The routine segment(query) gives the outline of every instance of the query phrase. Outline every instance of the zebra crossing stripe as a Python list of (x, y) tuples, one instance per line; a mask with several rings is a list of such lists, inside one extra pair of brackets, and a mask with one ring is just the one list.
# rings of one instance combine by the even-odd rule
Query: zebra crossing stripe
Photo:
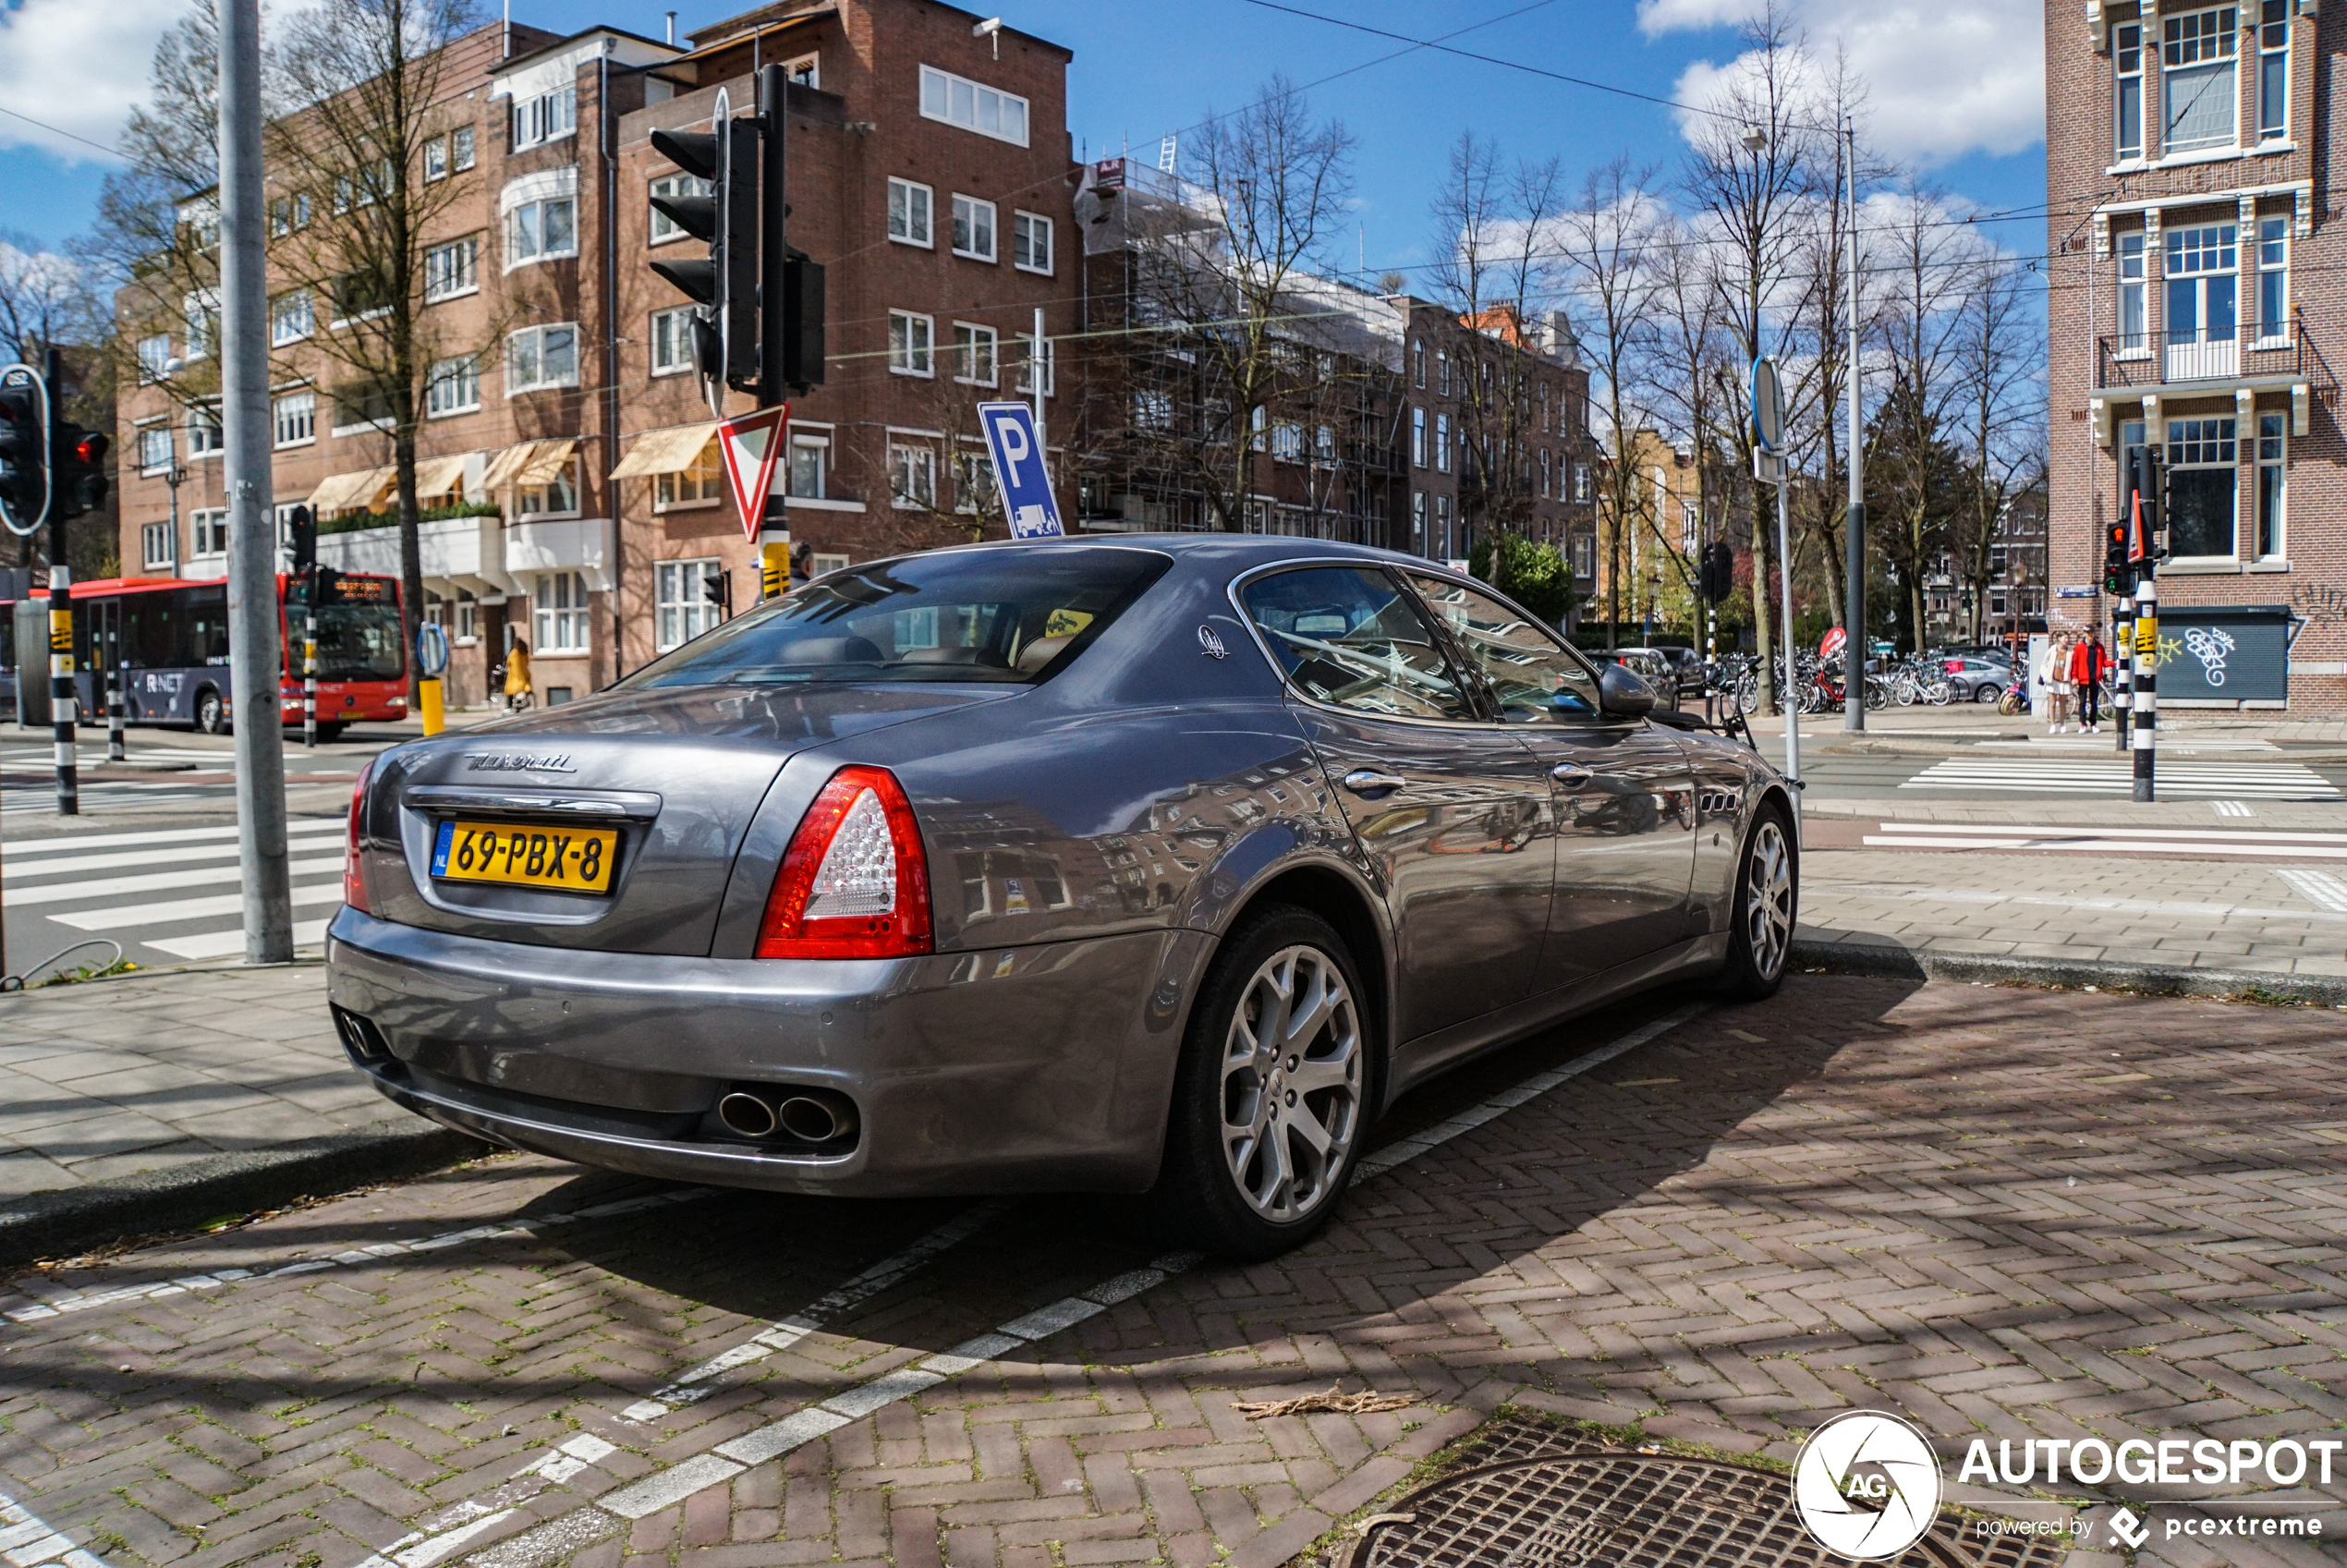
[[(2014, 760), (1952, 758), (1935, 762), (1898, 786), (1903, 790), (1949, 788), (2011, 793), (2102, 793), (2133, 789), (2133, 760), (2091, 761), (2085, 759), (2017, 765)], [(2191, 762), (2171, 759), (2160, 770), (2161, 787), (2183, 795), (2273, 799), (2347, 799), (2339, 787), (2301, 763), (2245, 764), (2224, 762)]]

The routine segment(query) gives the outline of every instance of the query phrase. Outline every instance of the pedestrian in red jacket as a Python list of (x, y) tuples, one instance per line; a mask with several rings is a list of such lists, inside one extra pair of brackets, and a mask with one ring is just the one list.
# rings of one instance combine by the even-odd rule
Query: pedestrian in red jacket
[(2083, 733), (2098, 733), (2099, 682), (2109, 674), (2112, 666), (2110, 655), (2100, 640), (2098, 628), (2091, 628), (2086, 639), (2076, 644), (2071, 654), (2070, 676), (2077, 690), (2078, 711)]

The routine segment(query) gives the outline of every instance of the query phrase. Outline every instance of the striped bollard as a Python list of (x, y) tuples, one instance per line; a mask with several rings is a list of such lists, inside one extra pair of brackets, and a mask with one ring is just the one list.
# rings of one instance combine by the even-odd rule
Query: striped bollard
[(52, 565), (50, 595), (53, 726), (57, 808), (60, 815), (79, 815), (78, 768), (76, 751), (78, 697), (73, 669), (73, 639), (69, 569), (60, 563)]
[(316, 631), (315, 610), (314, 605), (306, 607), (304, 632), (304, 747), (314, 748), (317, 742), (317, 724)]
[(2123, 755), (2130, 749), (2130, 725), (2132, 703), (2132, 626), (2134, 611), (2132, 596), (2122, 596), (2116, 602), (2113, 612), (2114, 636), (2112, 645), (2114, 654), (2112, 673), (2116, 748)]
[(108, 721), (108, 758), (111, 762), (127, 760), (125, 739), (125, 702), (119, 669), (110, 669), (107, 677), (106, 705)]
[(2133, 759), (2133, 799), (2146, 804), (2155, 800), (2157, 712), (2156, 683), (2157, 679), (2158, 600), (2155, 566), (2146, 559), (2135, 593), (2136, 612), (2133, 626), (2131, 662), (2140, 657), (2134, 682)]

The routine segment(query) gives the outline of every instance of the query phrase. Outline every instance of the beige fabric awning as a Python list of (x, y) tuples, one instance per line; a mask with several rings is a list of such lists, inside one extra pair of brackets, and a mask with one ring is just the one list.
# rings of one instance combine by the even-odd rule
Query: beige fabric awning
[(417, 465), (416, 493), (420, 498), (432, 497), (461, 491), (467, 456), (458, 456), (419, 460)]
[(362, 471), (329, 476), (308, 497), (307, 503), (313, 514), (319, 516), (373, 504), (395, 480), (395, 470), (388, 466)]
[(654, 430), (639, 435), (610, 477), (615, 479), (680, 472), (693, 467), (716, 432), (716, 421)]
[(578, 445), (576, 437), (519, 443), (502, 451), (489, 463), (482, 483), (484, 491), (493, 492), (513, 485), (527, 486), (542, 485), (561, 472), (575, 456)]

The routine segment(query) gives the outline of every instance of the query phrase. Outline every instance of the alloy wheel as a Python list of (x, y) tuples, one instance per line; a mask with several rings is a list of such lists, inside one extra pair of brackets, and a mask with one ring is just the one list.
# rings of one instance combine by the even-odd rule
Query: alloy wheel
[(1745, 912), (1745, 934), (1755, 971), (1765, 979), (1773, 980), (1786, 959), (1793, 927), (1794, 893), (1791, 852), (1782, 827), (1773, 817), (1764, 818), (1755, 832), (1749, 852)]
[(1356, 1136), (1360, 1119), (1363, 1052), (1357, 1009), (1343, 972), (1329, 955), (1309, 945), (1283, 948), (1262, 964), (1246, 985), (1226, 1037), (1220, 1082), (1222, 1138), (1227, 1170), (1241, 1197), (1262, 1217), (1283, 1223), (1302, 1220), (1328, 1199)]

